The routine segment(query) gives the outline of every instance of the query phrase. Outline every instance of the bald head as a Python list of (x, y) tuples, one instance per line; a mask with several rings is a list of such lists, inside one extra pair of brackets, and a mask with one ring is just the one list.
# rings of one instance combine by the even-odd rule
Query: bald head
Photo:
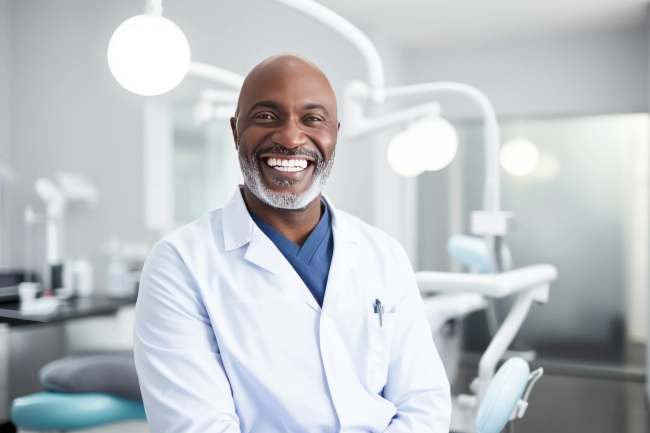
[(243, 107), (258, 95), (268, 84), (280, 80), (285, 82), (306, 85), (320, 97), (325, 97), (328, 103), (333, 106), (333, 113), (335, 120), (337, 107), (336, 98), (328, 79), (318, 67), (308, 60), (295, 54), (279, 54), (266, 59), (254, 67), (246, 77), (242, 86), (234, 117), (238, 117)]

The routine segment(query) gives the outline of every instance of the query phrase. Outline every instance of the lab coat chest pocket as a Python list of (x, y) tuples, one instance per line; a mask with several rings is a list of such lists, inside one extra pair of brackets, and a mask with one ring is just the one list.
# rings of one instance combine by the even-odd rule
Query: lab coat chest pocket
[(375, 313), (372, 304), (367, 310), (367, 322), (366, 326), (368, 335), (367, 377), (369, 390), (374, 393), (379, 393), (386, 383), (387, 379), (391, 343), (395, 326), (396, 315), (394, 307), (384, 306), (384, 312), (382, 316), (382, 323), (380, 323), (379, 313)]

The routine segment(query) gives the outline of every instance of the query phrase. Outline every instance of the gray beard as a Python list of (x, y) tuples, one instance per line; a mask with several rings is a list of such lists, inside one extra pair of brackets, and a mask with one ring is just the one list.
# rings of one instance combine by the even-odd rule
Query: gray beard
[[(288, 156), (307, 155), (314, 157), (314, 171), (309, 187), (303, 192), (299, 194), (294, 194), (286, 191), (278, 192), (271, 189), (265, 185), (259, 164), (263, 163), (257, 156), (266, 151), (270, 148), (258, 149), (250, 159), (246, 158), (240, 150), (238, 154), (240, 166), (246, 187), (261, 201), (274, 208), (288, 210), (303, 210), (321, 193), (330, 174), (334, 162), (335, 152), (333, 152), (329, 161), (325, 163), (320, 153), (302, 151), (299, 149), (291, 150), (281, 147), (276, 147), (272, 152)], [(272, 181), (279, 186), (290, 186), (293, 182), (275, 177)]]

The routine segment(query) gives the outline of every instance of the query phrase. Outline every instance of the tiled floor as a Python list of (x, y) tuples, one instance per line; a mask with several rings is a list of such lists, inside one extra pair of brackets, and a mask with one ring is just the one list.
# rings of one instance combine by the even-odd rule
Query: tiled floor
[[(650, 433), (650, 426), (644, 390), (646, 384), (638, 382), (598, 379), (579, 377), (545, 375), (536, 385), (531, 395), (529, 408), (524, 418), (515, 423), (515, 433)], [(453, 388), (455, 394), (460, 391), (466, 392), (468, 384), (475, 375), (476, 370), (463, 368)]]

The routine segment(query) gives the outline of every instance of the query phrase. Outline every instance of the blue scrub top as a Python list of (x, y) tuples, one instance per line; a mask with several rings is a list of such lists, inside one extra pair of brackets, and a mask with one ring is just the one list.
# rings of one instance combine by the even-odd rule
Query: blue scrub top
[(256, 224), (276, 246), (296, 271), (321, 307), (323, 302), (333, 253), (334, 244), (330, 213), (325, 202), (321, 200), (324, 210), (320, 220), (301, 248), (268, 224), (249, 211), (250, 216)]

